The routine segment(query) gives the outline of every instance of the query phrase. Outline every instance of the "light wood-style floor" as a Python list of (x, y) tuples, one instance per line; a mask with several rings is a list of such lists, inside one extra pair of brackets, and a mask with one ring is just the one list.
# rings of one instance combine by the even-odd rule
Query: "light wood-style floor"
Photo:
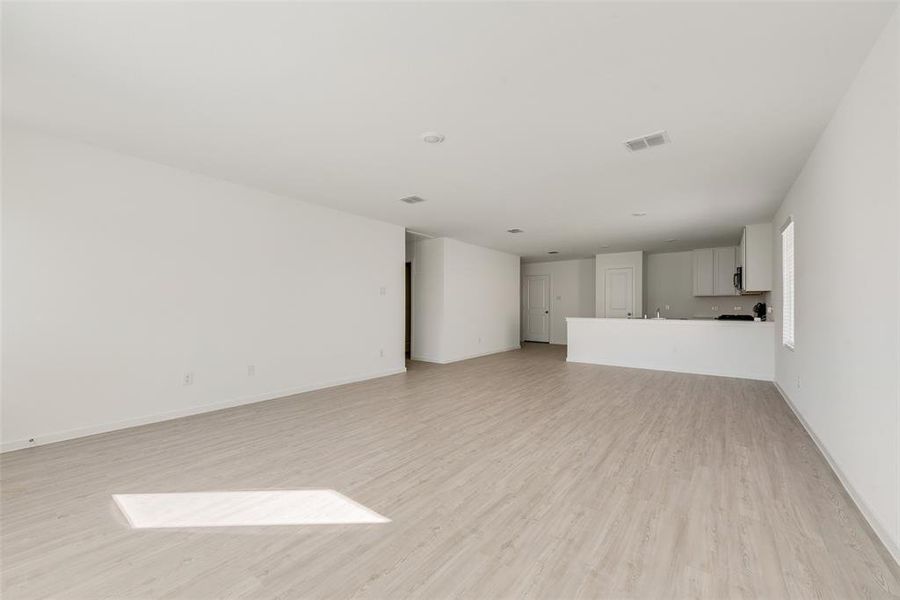
[[(439, 598), (900, 598), (900, 576), (773, 385), (764, 382), (564, 363), (564, 348), (527, 344), (525, 349), (444, 366), (412, 363), (407, 374), (7, 454), (2, 457), (2, 598)], [(113, 493), (332, 488), (392, 520), (387, 524), (148, 530), (130, 530), (111, 498)]]

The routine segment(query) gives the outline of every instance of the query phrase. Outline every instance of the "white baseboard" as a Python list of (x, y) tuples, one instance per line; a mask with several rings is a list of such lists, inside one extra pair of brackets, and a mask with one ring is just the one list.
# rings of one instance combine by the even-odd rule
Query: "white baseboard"
[(866, 503), (851, 484), (832, 456), (789, 397), (777, 382), (773, 382), (775, 386), (787, 404), (826, 460), (837, 478), (872, 530), (896, 563), (900, 566), (900, 547), (892, 540), (888, 531), (879, 521)]
[(412, 361), (413, 360), (438, 364), (448, 364), (461, 361), (509, 351), (517, 350), (521, 349), (521, 345), (516, 345), (484, 352), (461, 356), (448, 359), (443, 359), (438, 357), (426, 356), (411, 356)]
[(200, 414), (243, 405), (256, 403), (306, 392), (398, 374), (406, 372), (406, 367), (395, 369), (297, 387), (201, 405), (120, 421), (95, 425), (36, 436), (33, 442), (27, 439), (0, 443), (0, 453), (8, 452), (103, 433)]
[(433, 363), (434, 364), (446, 364), (447, 361), (444, 361), (437, 357), (432, 356), (428, 355), (411, 355), (410, 360), (421, 362)]

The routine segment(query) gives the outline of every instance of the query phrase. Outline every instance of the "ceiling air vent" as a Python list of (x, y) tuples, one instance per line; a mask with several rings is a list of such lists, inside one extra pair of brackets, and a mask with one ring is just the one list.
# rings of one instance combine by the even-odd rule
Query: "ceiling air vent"
[(666, 131), (661, 131), (624, 141), (625, 146), (632, 152), (648, 149), (649, 148), (666, 144), (670, 142), (669, 137)]
[(412, 195), (414, 196), (409, 196), (401, 198), (400, 201), (409, 204), (413, 204), (420, 203), (425, 201), (425, 199), (418, 196)]

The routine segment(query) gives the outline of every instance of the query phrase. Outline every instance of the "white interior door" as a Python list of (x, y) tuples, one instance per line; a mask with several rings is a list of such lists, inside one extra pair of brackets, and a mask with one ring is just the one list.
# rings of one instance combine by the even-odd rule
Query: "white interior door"
[(625, 267), (621, 268), (613, 268), (605, 270), (605, 302), (607, 318), (625, 318), (632, 317), (634, 312), (634, 272), (632, 267)]
[(550, 342), (549, 322), (550, 275), (538, 275), (536, 276), (526, 276), (524, 283), (524, 305), (525, 341)]

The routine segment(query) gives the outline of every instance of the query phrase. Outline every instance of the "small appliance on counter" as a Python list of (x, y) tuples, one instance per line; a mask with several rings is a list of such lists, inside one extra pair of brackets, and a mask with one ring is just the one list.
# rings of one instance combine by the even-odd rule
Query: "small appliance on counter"
[(762, 321), (766, 321), (767, 317), (767, 308), (766, 303), (761, 302), (754, 305), (753, 310), (754, 315)]

